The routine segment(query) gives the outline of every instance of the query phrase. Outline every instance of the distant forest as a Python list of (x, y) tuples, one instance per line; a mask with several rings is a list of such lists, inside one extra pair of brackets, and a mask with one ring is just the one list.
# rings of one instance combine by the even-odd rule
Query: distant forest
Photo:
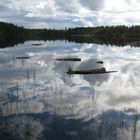
[(95, 43), (111, 45), (123, 46), (128, 44), (131, 45), (135, 46), (139, 46), (140, 34), (140, 26), (134, 26), (128, 27), (123, 25), (115, 26), (109, 26), (89, 27), (82, 27), (59, 29), (28, 29), (9, 23), (0, 22), (0, 47), (11, 46), (20, 43), (22, 43), (28, 40), (67, 40), (71, 42), (82, 43)]

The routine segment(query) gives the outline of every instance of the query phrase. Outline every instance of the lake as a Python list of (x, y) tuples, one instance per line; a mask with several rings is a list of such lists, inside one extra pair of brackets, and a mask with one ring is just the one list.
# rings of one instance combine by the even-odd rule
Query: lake
[[(108, 45), (91, 44), (83, 43), (70, 43), (66, 41), (27, 41), (27, 42), (16, 45), (17, 46), (0, 49), (0, 139), (3, 140), (127, 140), (139, 140), (140, 138), (139, 132), (140, 128), (140, 59), (140, 48), (129, 46), (120, 47)], [(105, 67), (105, 71), (116, 71), (112, 73), (90, 74), (70, 74), (66, 73), (70, 70), (76, 70), (87, 71), (93, 69), (101, 69)], [(76, 59), (80, 59), (76, 61), (69, 59)]]

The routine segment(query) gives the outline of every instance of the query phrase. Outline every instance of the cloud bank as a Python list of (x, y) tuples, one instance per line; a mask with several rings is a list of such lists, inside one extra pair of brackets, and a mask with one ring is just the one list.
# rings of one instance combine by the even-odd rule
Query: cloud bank
[(87, 27), (105, 25), (119, 25), (117, 24), (132, 25), (139, 24), (140, 22), (140, 17), (139, 19), (140, 12), (139, 8), (140, 6), (140, 1), (138, 0), (114, 0), (116, 1), (108, 0), (66, 0), (40, 0), (36, 1), (32, 0), (1, 0), (0, 3), (0, 21), (12, 22), (13, 23), (24, 26), (28, 28), (37, 28), (54, 27), (59, 28), (70, 27), (85, 26)]

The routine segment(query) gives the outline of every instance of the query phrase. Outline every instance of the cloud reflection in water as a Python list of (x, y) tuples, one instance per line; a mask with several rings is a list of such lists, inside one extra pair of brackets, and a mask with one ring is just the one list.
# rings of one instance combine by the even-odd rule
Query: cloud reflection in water
[[(0, 83), (1, 117), (5, 116), (34, 114), (39, 115), (47, 113), (52, 114), (51, 119), (55, 117), (54, 121), (59, 122), (59, 117), (62, 117), (70, 127), (70, 123), (65, 120), (77, 120), (77, 125), (82, 125), (81, 133), (76, 130), (67, 130), (66, 134), (76, 139), (80, 138), (79, 134), (90, 131), (88, 139), (95, 138), (91, 133), (91, 129), (97, 137), (106, 135), (105, 133), (109, 134), (109, 130), (113, 125), (116, 121), (113, 132), (116, 137), (120, 139), (124, 136), (125, 138), (132, 134), (129, 129), (132, 127), (131, 123), (136, 121), (138, 124), (137, 129), (139, 129), (139, 120), (133, 119), (133, 116), (139, 114), (139, 90), (140, 92), (139, 83), (139, 54), (140, 50), (137, 48), (132, 48), (128, 46), (123, 48), (109, 47), (93, 44), (85, 44), (79, 44), (59, 42), (40, 42), (44, 44), (40, 46), (32, 46), (32, 44), (36, 42), (27, 42), (23, 45), (18, 45), (17, 47), (5, 49), (1, 54), (0, 69)], [(117, 70), (118, 73), (98, 75), (78, 75), (70, 76), (66, 74), (66, 72), (70, 66), (74, 69), (87, 69), (100, 68), (103, 66), (108, 70)], [(125, 136), (121, 135), (122, 131), (119, 124), (125, 123), (120, 121), (121, 111), (125, 108), (133, 108), (137, 110), (137, 114), (132, 113), (131, 115), (125, 112), (125, 120), (130, 123), (124, 125), (125, 128), (123, 129)], [(55, 62), (55, 58), (65, 57), (66, 56), (74, 56), (82, 59), (82, 62)], [(23, 62), (22, 60), (15, 60), (14, 57), (22, 55), (20, 56), (31, 55), (30, 59)], [(102, 134), (96, 133), (95, 128), (103, 129)], [(103, 61), (103, 64), (98, 64), (95, 62), (100, 60)], [(112, 138), (112, 133), (105, 138)], [(117, 114), (117, 122), (115, 119), (115, 114)], [(84, 124), (83, 122), (91, 122), (91, 123)], [(40, 115), (39, 119), (43, 119)], [(41, 129), (39, 133), (44, 130)], [(139, 138), (138, 134), (136, 138)], [(107, 128), (105, 131), (104, 127)], [(93, 119), (95, 123), (92, 122)]]

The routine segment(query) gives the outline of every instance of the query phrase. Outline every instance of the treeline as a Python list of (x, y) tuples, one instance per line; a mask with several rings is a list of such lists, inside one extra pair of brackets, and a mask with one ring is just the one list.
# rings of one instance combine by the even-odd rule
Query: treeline
[(86, 27), (71, 28), (67, 31), (66, 35), (69, 41), (81, 43), (95, 43), (111, 45), (124, 46), (130, 44), (128, 45), (133, 45), (137, 46), (137, 44), (133, 42), (135, 42), (140, 40), (140, 26), (133, 26), (129, 27), (127, 26), (122, 25), (118, 26), (104, 26), (94, 27), (90, 27), (84, 28)]
[(16, 25), (9, 23), (0, 22), (0, 47), (2, 48), (4, 47), (16, 45), (16, 44), (21, 43), (25, 41), (25, 34), (26, 36), (25, 29), (22, 27), (20, 27)]
[(140, 26), (132, 26), (130, 27), (122, 25), (118, 25), (120, 26), (107, 26), (91, 27), (86, 27), (88, 28), (82, 27), (72, 28), (68, 29), (67, 34), (69, 36), (79, 36), (77, 35), (85, 36), (89, 36), (98, 37), (102, 36), (110, 38), (108, 37), (128, 37), (132, 36), (135, 37), (140, 36)]
[(29, 39), (38, 40), (64, 40), (65, 39), (65, 35), (66, 31), (61, 29), (58, 30), (54, 29), (25, 29), (26, 31), (26, 35), (28, 36), (25, 36)]
[(22, 26), (20, 27), (16, 25), (9, 23), (0, 22), (0, 48), (7, 47), (7, 46), (11, 46), (15, 45), (19, 43), (23, 43), (28, 40), (64, 40), (65, 38), (65, 30), (59, 29), (61, 30), (51, 29), (26, 29), (23, 27)]
[(140, 26), (130, 26), (132, 27), (124, 26), (109, 26), (89, 27), (81, 27), (65, 29), (25, 29), (24, 27), (20, 27), (16, 25), (9, 23), (0, 22), (0, 37), (1, 47), (4, 47), (6, 42), (9, 46), (11, 43), (16, 44), (23, 42), (27, 40), (66, 40), (74, 42), (83, 43), (91, 43), (108, 44), (120, 46), (123, 46), (129, 44), (134, 44), (132, 43), (140, 40)]
[(7, 36), (20, 35), (18, 34), (22, 35), (20, 34), (24, 33), (25, 29), (22, 27), (20, 27), (11, 23), (8, 23), (0, 22), (0, 36)]

